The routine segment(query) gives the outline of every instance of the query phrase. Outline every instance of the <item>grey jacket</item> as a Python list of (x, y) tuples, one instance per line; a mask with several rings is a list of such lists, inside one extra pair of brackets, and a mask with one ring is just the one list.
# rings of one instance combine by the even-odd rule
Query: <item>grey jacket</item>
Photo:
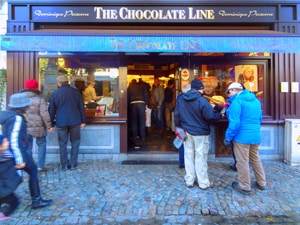
[(20, 92), (26, 92), (31, 101), (29, 106), (26, 110), (27, 129), (27, 133), (32, 136), (35, 137), (41, 137), (46, 136), (47, 132), (47, 129), (52, 127), (51, 122), (50, 116), (48, 111), (48, 107), (45, 102), (44, 98), (41, 96), (41, 92), (38, 90), (29, 89), (25, 89)]

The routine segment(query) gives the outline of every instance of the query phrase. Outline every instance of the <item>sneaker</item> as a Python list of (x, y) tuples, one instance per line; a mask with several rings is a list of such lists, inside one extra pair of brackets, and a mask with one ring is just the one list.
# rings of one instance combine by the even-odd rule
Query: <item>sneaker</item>
[(4, 221), (9, 219), (12, 217), (9, 217), (5, 216), (1, 211), (0, 213), (0, 221)]
[(251, 194), (251, 190), (244, 190), (240, 188), (237, 182), (232, 182), (232, 187), (234, 190), (239, 192), (245, 195), (250, 195)]
[(189, 184), (185, 185), (189, 188), (193, 188), (195, 186), (193, 185), (187, 185)]
[(70, 169), (71, 170), (76, 170), (76, 167), (75, 166), (71, 166)]
[(199, 186), (199, 188), (203, 190), (207, 190), (208, 188), (212, 188), (214, 185), (213, 181), (210, 181), (209, 186), (208, 186), (204, 188), (203, 188)]
[(264, 186), (259, 185), (256, 181), (256, 187), (261, 190), (265, 190), (266, 189), (266, 185)]

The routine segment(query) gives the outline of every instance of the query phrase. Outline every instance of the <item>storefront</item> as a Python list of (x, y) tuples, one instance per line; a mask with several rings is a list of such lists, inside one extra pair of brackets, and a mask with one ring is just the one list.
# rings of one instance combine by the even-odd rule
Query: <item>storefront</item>
[[(174, 1), (155, 1), (139, 3), (132, 1), (102, 1), (96, 4), (94, 0), (82, 3), (78, 1), (66, 2), (58, 0), (50, 5), (36, 0), (26, 1), (8, 0), (9, 16), (7, 24), (7, 34), (1, 37), (1, 50), (7, 50), (7, 84), (8, 96), (22, 89), (25, 79), (38, 78), (46, 100), (56, 88), (55, 78), (59, 74), (66, 74), (72, 86), (77, 78), (96, 81), (97, 94), (102, 96), (97, 108), (87, 107), (86, 112), (88, 125), (82, 132), (81, 154), (85, 158), (122, 157), (128, 153), (127, 84), (136, 77), (142, 78), (151, 84), (153, 77), (160, 77), (163, 85), (169, 79), (176, 79), (176, 94), (180, 91), (182, 86), (197, 76), (204, 82), (206, 96), (221, 95), (225, 97), (224, 92), (231, 81), (243, 81), (248, 90), (253, 91), (261, 101), (264, 118), (261, 130), (263, 139), (260, 149), (264, 157), (283, 158), (284, 128), (284, 119), (289, 118), (300, 118), (299, 100), (299, 73), (300, 31), (299, 4), (294, 1), (282, 3), (275, 1), (246, 2), (240, 3), (221, 1), (210, 1), (206, 2), (188, 1), (181, 3)], [(228, 156), (228, 150), (222, 144), (227, 121), (224, 120), (212, 127), (210, 155), (218, 157)], [(58, 154), (56, 135), (51, 133), (48, 137), (48, 154)]]

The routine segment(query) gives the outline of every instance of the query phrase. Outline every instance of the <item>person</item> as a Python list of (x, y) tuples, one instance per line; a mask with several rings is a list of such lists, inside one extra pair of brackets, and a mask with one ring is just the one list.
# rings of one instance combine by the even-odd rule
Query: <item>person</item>
[(85, 103), (95, 102), (99, 101), (102, 97), (103, 96), (97, 96), (96, 93), (94, 86), (95, 86), (95, 82), (90, 80), (88, 81), (87, 82), (87, 86), (83, 91), (82, 93), (83, 97)]
[(41, 94), (41, 93), (38, 89), (38, 82), (34, 79), (30, 79), (25, 81), (24, 85), (25, 89), (24, 89), (19, 92), (23, 92), (27, 94), (31, 101), (29, 107), (27, 107), (25, 113), (27, 120), (27, 134), (29, 134), (30, 142), (29, 149), (32, 150), (33, 144), (33, 139), (36, 138), (36, 143), (38, 147), (38, 160), (37, 165), (39, 171), (47, 172), (47, 168), (45, 167), (46, 155), (46, 146), (47, 142), (46, 140), (47, 130), (50, 132), (54, 132), (54, 128), (52, 126), (47, 106), (44, 99)]
[(75, 80), (75, 86), (80, 92), (82, 96), (83, 94), (83, 93), (86, 87), (85, 86), (85, 80), (82, 78), (78, 78), (76, 79)]
[[(66, 171), (69, 167), (72, 171), (76, 169), (78, 161), (78, 157), (80, 142), (80, 130), (84, 128), (86, 121), (84, 105), (82, 99), (80, 92), (76, 89), (71, 87), (68, 83), (68, 78), (62, 74), (57, 77), (57, 84), (59, 88), (52, 93), (50, 97), (49, 110), (52, 126), (56, 126), (57, 131), (58, 135), (58, 139), (60, 154), (60, 162), (62, 170)], [(71, 145), (70, 162), (68, 158), (67, 146), (69, 135), (70, 137)]]
[(164, 95), (164, 88), (160, 85), (159, 80), (156, 76), (154, 79), (154, 83), (152, 89), (152, 97), (154, 101), (153, 109), (152, 110), (154, 122), (156, 126), (156, 128), (159, 132), (159, 134), (162, 134), (163, 130), (163, 105), (165, 96)]
[(33, 159), (31, 150), (29, 147), (31, 143), (31, 139), (27, 133), (27, 129), (26, 120), (24, 116), (26, 108), (30, 105), (30, 100), (26, 93), (16, 93), (11, 95), (9, 100), (8, 109), (0, 112), (0, 123), (2, 126), (2, 132), (5, 137), (7, 137), (10, 143), (10, 149), (12, 150), (15, 160), (15, 164), (20, 167), (25, 163), (24, 167), (22, 168), (29, 176), (29, 187), (30, 193), (32, 200), (32, 208), (35, 209), (45, 207), (50, 205), (53, 203), (53, 199), (45, 200), (41, 198), (40, 190), (37, 167)]
[(146, 121), (145, 113), (146, 107), (149, 103), (149, 96), (148, 98), (146, 87), (144, 83), (142, 82), (137, 83), (135, 79), (133, 79), (130, 86), (128, 87), (127, 94), (128, 92), (129, 111), (131, 130), (131, 135), (134, 142), (139, 138), (143, 141), (145, 140), (146, 136), (146, 128), (145, 119)]
[[(214, 112), (212, 107), (206, 99), (202, 96), (204, 89), (203, 83), (199, 79), (195, 78), (192, 82), (189, 90), (185, 90), (177, 97), (175, 110), (174, 111), (174, 119), (176, 127), (180, 127), (186, 131), (187, 138), (184, 142), (184, 153), (185, 171), (186, 173), (184, 178), (187, 187), (192, 188), (195, 182), (197, 182), (200, 189), (205, 190), (213, 186), (213, 182), (209, 180), (207, 168), (207, 162), (209, 147), (210, 124), (220, 119), (220, 113)], [(189, 89), (189, 86), (185, 87)]]
[(233, 182), (231, 187), (235, 190), (247, 195), (251, 194), (251, 183), (249, 167), (249, 162), (250, 160), (255, 175), (257, 188), (264, 191), (266, 187), (266, 179), (264, 170), (258, 153), (258, 149), (261, 142), (261, 136), (260, 129), (262, 117), (261, 106), (260, 102), (255, 96), (255, 95), (247, 90), (244, 90), (240, 83), (235, 82), (230, 84), (225, 94), (229, 94), (228, 102), (230, 103), (230, 107), (225, 111), (229, 122), (225, 135), (224, 144), (229, 145), (233, 142), (235, 157), (236, 155), (238, 178), (238, 182)]
[(172, 115), (175, 104), (174, 103), (174, 80), (169, 80), (165, 89), (164, 96), (165, 96), (164, 100), (165, 108), (165, 113), (166, 129), (167, 131), (171, 131), (172, 129)]
[(12, 153), (9, 149), (9, 142), (7, 138), (0, 134), (0, 207), (0, 221), (3, 221), (9, 219), (9, 215), (13, 213), (18, 206), (20, 202), (18, 198), (14, 193), (16, 189), (22, 181), (21, 175), (17, 172), (16, 168), (21, 168), (25, 166), (25, 164), (19, 166), (15, 166), (14, 158)]

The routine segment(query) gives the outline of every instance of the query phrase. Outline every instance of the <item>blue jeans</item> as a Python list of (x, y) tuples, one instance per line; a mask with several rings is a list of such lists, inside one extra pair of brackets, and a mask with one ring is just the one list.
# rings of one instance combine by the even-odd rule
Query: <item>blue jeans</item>
[(145, 103), (133, 103), (135, 104), (130, 104), (130, 115), (131, 127), (132, 137), (134, 138), (138, 136), (139, 136), (143, 139), (146, 138), (146, 134), (145, 115)]
[(183, 143), (179, 149), (179, 165), (184, 165), (184, 145)]
[[(46, 154), (46, 136), (42, 136), (44, 137), (36, 137), (36, 143), (38, 147), (38, 158), (37, 167), (39, 168), (43, 168), (45, 166)], [(33, 140), (34, 137), (33, 137), (29, 135), (31, 140), (29, 144), (29, 149), (31, 152), (32, 154)]]
[(163, 122), (164, 124), (163, 117), (163, 109), (162, 107), (158, 108), (157, 106), (154, 106), (153, 110), (152, 113), (153, 111), (153, 116), (154, 122), (156, 126), (157, 129), (159, 130), (163, 130)]
[[(70, 164), (71, 166), (76, 167), (77, 165), (79, 149), (80, 141), (80, 125), (74, 125), (76, 126), (57, 127), (58, 139), (59, 146), (60, 150), (60, 162), (62, 167), (64, 167)], [(71, 149), (70, 158), (70, 162), (68, 158), (68, 153), (67, 149), (68, 139), (70, 135)]]

